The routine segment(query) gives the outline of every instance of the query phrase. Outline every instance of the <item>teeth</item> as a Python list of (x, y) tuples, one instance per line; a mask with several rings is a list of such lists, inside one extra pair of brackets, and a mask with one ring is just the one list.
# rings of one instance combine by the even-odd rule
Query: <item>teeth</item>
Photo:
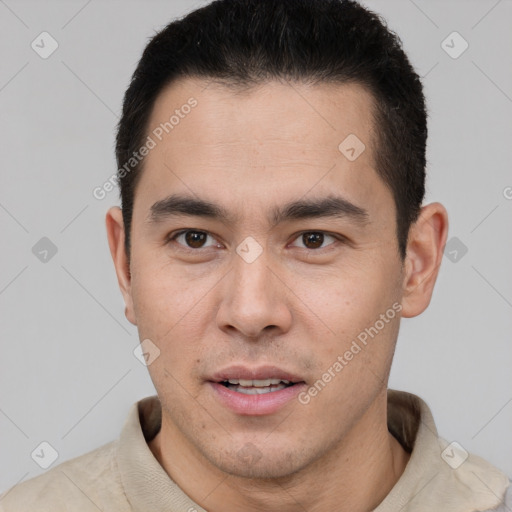
[(228, 383), (235, 385), (239, 385), (245, 387), (267, 387), (273, 385), (278, 385), (282, 383), (287, 384), (291, 382), (287, 380), (275, 379), (254, 380), (238, 379), (229, 379)]
[(271, 387), (244, 387), (242, 386), (229, 384), (227, 387), (232, 390), (244, 394), (251, 395), (264, 394), (272, 392), (278, 391), (287, 387), (285, 384), (278, 384)]

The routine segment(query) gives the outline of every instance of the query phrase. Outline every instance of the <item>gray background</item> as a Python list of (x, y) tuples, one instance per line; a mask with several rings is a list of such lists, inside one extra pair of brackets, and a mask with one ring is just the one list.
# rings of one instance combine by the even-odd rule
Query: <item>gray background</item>
[[(146, 369), (132, 354), (138, 340), (136, 329), (124, 317), (124, 307), (107, 244), (104, 219), (108, 206), (118, 203), (117, 188), (100, 202), (91, 193), (115, 172), (114, 136), (123, 94), (148, 38), (172, 19), (205, 2), (184, 1), (94, 1), (41, 2), (0, 0), (0, 59), (1, 158), (0, 217), (2, 236), (0, 291), (2, 353), (0, 360), (0, 491), (43, 472), (30, 455), (45, 440), (59, 453), (54, 465), (116, 439), (131, 403), (155, 392)], [(451, 255), (445, 257), (431, 306), (421, 317), (403, 321), (389, 387), (411, 391), (423, 397), (431, 407), (441, 435), (449, 441), (458, 441), (466, 450), (481, 455), (512, 476), (512, 388), (511, 384), (512, 278), (512, 174), (509, 167), (512, 160), (512, 1), (387, 0), (366, 3), (384, 16), (401, 39), (424, 84), (429, 108), (428, 199), (444, 202), (450, 214)], [(49, 32), (60, 46), (51, 56), (43, 60), (30, 46), (43, 30)], [(441, 44), (455, 30), (470, 44), (458, 58), (451, 58)], [(57, 248), (57, 254), (42, 263), (31, 250), (42, 237), (48, 237)], [(463, 42), (449, 37), (450, 52), (460, 52)]]

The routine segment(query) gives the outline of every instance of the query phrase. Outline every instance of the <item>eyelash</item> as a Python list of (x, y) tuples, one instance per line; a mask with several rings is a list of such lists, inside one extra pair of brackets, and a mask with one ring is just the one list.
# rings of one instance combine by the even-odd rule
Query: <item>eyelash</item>
[[(320, 253), (323, 249), (328, 249), (331, 245), (336, 245), (336, 241), (343, 243), (348, 241), (344, 236), (335, 234), (320, 230), (309, 230), (307, 231), (303, 231), (297, 234), (293, 240), (293, 242), (305, 234), (323, 234), (335, 239), (335, 242), (332, 242), (326, 246), (315, 249), (309, 249), (306, 247), (299, 247), (297, 248), (304, 249), (309, 252), (316, 252)], [(166, 245), (176, 241), (178, 237), (189, 232), (198, 233), (203, 233), (214, 238), (212, 234), (206, 231), (189, 228), (187, 229), (183, 229), (177, 232), (173, 232), (166, 237), (165, 242)], [(201, 250), (207, 249), (210, 247), (192, 248), (181, 244), (177, 244), (180, 245), (180, 250), (197, 253)]]

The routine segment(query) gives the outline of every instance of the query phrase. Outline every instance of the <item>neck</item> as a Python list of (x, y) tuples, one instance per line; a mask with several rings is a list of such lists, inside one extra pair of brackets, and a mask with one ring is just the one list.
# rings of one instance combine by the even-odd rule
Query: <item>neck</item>
[(385, 390), (351, 429), (339, 444), (328, 453), (300, 471), (281, 479), (263, 480), (242, 478), (227, 474), (211, 464), (184, 438), (180, 432), (162, 417), (162, 427), (159, 433), (148, 445), (164, 469), (185, 493), (209, 512), (267, 511), (291, 512), (300, 509), (316, 512), (331, 509), (341, 512), (349, 511), (356, 512), (370, 511), (377, 507), (387, 495), (403, 473), (410, 456), (387, 430), (387, 409), (386, 394)]

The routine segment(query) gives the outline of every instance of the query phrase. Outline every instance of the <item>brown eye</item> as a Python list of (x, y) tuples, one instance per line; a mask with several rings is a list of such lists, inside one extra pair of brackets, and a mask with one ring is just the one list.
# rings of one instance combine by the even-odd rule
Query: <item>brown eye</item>
[(316, 249), (320, 247), (323, 243), (324, 237), (323, 233), (315, 232), (305, 233), (302, 236), (302, 240), (305, 246), (310, 249)]
[(207, 234), (203, 232), (193, 231), (189, 231), (185, 233), (185, 240), (187, 245), (192, 248), (198, 248), (202, 247), (207, 237)]
[[(306, 249), (315, 250), (322, 249), (327, 247), (336, 241), (336, 237), (332, 235), (327, 234), (321, 231), (312, 231), (308, 232), (303, 232), (296, 240), (296, 246), (301, 247)], [(332, 241), (328, 242), (330, 238)]]
[[(183, 230), (173, 235), (170, 235), (168, 239), (168, 243), (175, 243), (183, 249), (201, 249), (215, 246), (215, 240), (212, 235), (207, 232), (191, 229)], [(211, 239), (209, 244), (206, 243), (209, 237)]]

